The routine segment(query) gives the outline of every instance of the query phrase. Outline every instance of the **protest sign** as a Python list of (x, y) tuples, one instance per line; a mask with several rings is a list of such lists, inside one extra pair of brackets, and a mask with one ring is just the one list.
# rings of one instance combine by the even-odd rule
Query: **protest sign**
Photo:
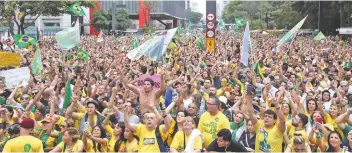
[(2, 52), (0, 52), (0, 66), (20, 66), (20, 53), (3, 52)]
[(156, 74), (158, 75), (151, 75), (143, 74), (145, 75), (140, 75), (142, 76), (138, 77), (136, 83), (138, 88), (143, 88), (144, 83), (144, 79), (149, 78), (151, 78), (155, 83), (154, 82), (154, 87), (155, 89), (159, 89), (160, 87), (160, 75)]
[(5, 84), (7, 89), (14, 88), (17, 86), (18, 82), (22, 80), (23, 81), (22, 85), (24, 86), (28, 84), (30, 77), (30, 71), (28, 67), (22, 67), (24, 68), (12, 69), (4, 71), (0, 71), (0, 77), (4, 77), (5, 79)]

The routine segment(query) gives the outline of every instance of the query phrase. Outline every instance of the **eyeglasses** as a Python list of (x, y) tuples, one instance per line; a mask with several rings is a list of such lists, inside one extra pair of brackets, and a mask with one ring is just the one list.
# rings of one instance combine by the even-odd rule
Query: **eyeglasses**
[(60, 125), (60, 128), (66, 128), (68, 126)]
[(302, 134), (300, 133), (295, 133), (294, 136), (302, 136)]
[(218, 105), (214, 103), (215, 104), (209, 103), (208, 102), (205, 104), (210, 105)]

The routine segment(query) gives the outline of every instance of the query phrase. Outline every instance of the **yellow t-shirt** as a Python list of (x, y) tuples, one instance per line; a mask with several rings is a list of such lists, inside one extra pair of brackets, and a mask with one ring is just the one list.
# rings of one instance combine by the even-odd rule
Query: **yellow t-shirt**
[(225, 129), (230, 129), (230, 125), (229, 121), (225, 115), (223, 113), (219, 112), (217, 115), (213, 116), (208, 112), (206, 112), (202, 114), (198, 125), (198, 130), (203, 133), (204, 139), (204, 146), (207, 147), (211, 142), (217, 138), (217, 133), (222, 129), (227, 128)]
[[(95, 147), (92, 140), (88, 139), (87, 138), (87, 143), (86, 152), (100, 152), (98, 148), (98, 144), (96, 141), (95, 145)], [(104, 138), (105, 142), (106, 140), (106, 145), (104, 146), (105, 145), (101, 145), (102, 152), (107, 152), (108, 143), (108, 139)]]
[(299, 132), (303, 137), (305, 142), (308, 143), (307, 135), (305, 129), (300, 130), (296, 131), (296, 127), (292, 126), (292, 124), (293, 123), (289, 122), (286, 130), (287, 132), (288, 137), (291, 143), (293, 143), (293, 139), (294, 135), (295, 132)]
[(70, 151), (67, 147), (67, 145), (65, 150), (63, 150), (64, 148), (64, 142), (61, 142), (59, 145), (58, 143), (59, 148), (63, 151), (60, 152), (67, 153), (76, 152), (79, 147), (82, 146), (83, 148), (83, 144), (82, 140), (77, 140), (77, 141), (74, 146)]
[[(112, 127), (110, 125), (106, 125), (105, 127), (104, 125), (104, 128), (106, 131), (111, 137), (108, 143), (108, 152), (115, 152), (114, 149), (115, 144), (118, 139), (118, 137), (117, 139), (115, 135), (114, 135)], [(122, 151), (124, 147), (124, 143), (121, 143), (121, 144), (118, 151), (120, 152)]]
[[(185, 147), (184, 144), (187, 145), (187, 143), (189, 139), (190, 136), (186, 136), (183, 131), (178, 131), (174, 137), (172, 144), (171, 144), (170, 148), (172, 148), (180, 152), (184, 151)], [(197, 136), (194, 141), (194, 145), (193, 146), (194, 150), (201, 150), (202, 148), (202, 144), (201, 137), (199, 136)], [(184, 140), (184, 136), (185, 138), (187, 140)]]
[[(75, 126), (78, 130), (80, 128), (80, 124), (81, 120), (85, 115), (87, 113), (77, 113), (77, 117), (78, 116), (76, 120), (75, 121)], [(95, 126), (97, 122), (97, 115), (94, 115), (93, 119), (94, 123)], [(89, 127), (88, 131), (92, 131), (92, 127)], [(89, 121), (88, 117), (87, 120), (88, 121)]]
[(41, 139), (41, 141), (45, 141), (46, 148), (47, 147), (52, 148), (50, 147), (55, 147), (56, 138), (50, 136), (46, 134), (44, 130), (40, 128), (36, 128), (38, 129), (34, 129), (33, 132), (33, 133), (36, 137)]
[(43, 146), (41, 140), (32, 136), (19, 136), (19, 137), (9, 140), (4, 147), (3, 152), (39, 152), (44, 153)]
[(276, 124), (272, 129), (266, 129), (264, 126), (264, 122), (263, 120), (259, 120), (255, 125), (254, 128), (256, 132), (255, 152), (282, 152), (283, 134), (284, 136), (284, 134), (280, 132)]
[(60, 126), (61, 125), (65, 122), (66, 118), (62, 116), (59, 116), (59, 118), (55, 123), (55, 124)]
[(335, 121), (331, 116), (331, 115), (326, 113), (325, 116), (325, 123), (328, 124), (332, 125), (333, 129), (339, 133), (343, 138), (344, 136), (343, 131), (339, 128), (338, 123), (337, 125)]
[[(156, 130), (148, 130), (147, 126), (143, 124), (137, 124), (136, 130), (134, 133), (134, 135), (138, 136), (140, 141), (139, 144), (138, 151), (141, 152), (160, 152), (159, 146), (156, 138), (155, 131)], [(166, 133), (163, 132), (164, 125), (160, 125), (162, 126), (159, 126), (159, 131), (161, 138), (162, 136), (163, 141), (165, 141), (164, 138), (166, 137)]]
[(134, 140), (130, 142), (126, 141), (125, 146), (126, 152), (129, 153), (138, 152), (138, 143), (137, 139), (132, 139)]

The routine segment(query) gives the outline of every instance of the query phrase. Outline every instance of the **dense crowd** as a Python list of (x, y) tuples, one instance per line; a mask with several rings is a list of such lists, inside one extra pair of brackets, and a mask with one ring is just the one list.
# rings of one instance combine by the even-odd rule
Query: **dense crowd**
[[(219, 30), (216, 37), (216, 52), (212, 53), (200, 50), (197, 45), (200, 34), (181, 36), (173, 40), (177, 47), (168, 48), (161, 61), (152, 61), (145, 57), (135, 61), (128, 59), (125, 55), (132, 49), (136, 36), (107, 37), (101, 42), (97, 42), (95, 36), (82, 36), (79, 47), (87, 51), (89, 55), (88, 62), (77, 58), (76, 49), (61, 51), (54, 39), (45, 38), (39, 41), (43, 66), (41, 76), (31, 76), (28, 85), (23, 86), (21, 81), (15, 89), (7, 89), (3, 83), (0, 84), (1, 107), (0, 112), (0, 147), (3, 152), (147, 152), (319, 152), (352, 152), (352, 52), (349, 42), (338, 37), (329, 36), (325, 41), (315, 41), (307, 36), (297, 36), (287, 52), (274, 52), (273, 48), (278, 40), (278, 34), (252, 33), (249, 67), (240, 63), (242, 34)], [(21, 52), (21, 67), (30, 66), (35, 51)], [(68, 106), (64, 103), (67, 87), (72, 88), (72, 97)], [(151, 38), (150, 36), (138, 35), (140, 44)]]

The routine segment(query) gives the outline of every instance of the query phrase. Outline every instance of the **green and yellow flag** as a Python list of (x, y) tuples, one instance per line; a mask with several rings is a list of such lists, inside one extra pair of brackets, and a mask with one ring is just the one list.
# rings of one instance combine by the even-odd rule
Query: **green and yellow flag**
[(80, 3), (78, 2), (74, 2), (76, 3), (71, 4), (68, 9), (68, 11), (72, 13), (74, 15), (78, 16), (82, 16), (84, 15), (85, 17), (85, 14), (82, 8), (81, 7)]
[(27, 35), (15, 34), (17, 35), (13, 35), (13, 38), (16, 44), (19, 48), (24, 48), (28, 46), (29, 44), (36, 45), (37, 41), (35, 37), (31, 37)]
[(317, 40), (317, 41), (321, 40), (325, 40), (326, 38), (322, 32), (319, 32), (313, 39), (313, 40)]
[(235, 24), (237, 28), (242, 28), (246, 25), (246, 21), (242, 18), (237, 18), (236, 16), (235, 20)]
[(35, 54), (31, 64), (32, 72), (33, 75), (35, 76), (39, 76), (41, 73), (42, 68), (43, 70), (43, 66), (41, 58), (40, 50), (39, 46), (37, 46)]
[(65, 95), (64, 100), (63, 109), (67, 109), (69, 105), (71, 102), (72, 94), (71, 81), (72, 80), (68, 79), (66, 84), (65, 91)]
[(88, 53), (88, 52), (80, 48), (78, 48), (77, 53), (78, 60), (79, 59), (86, 61), (89, 60)]
[(253, 69), (257, 75), (259, 75), (263, 80), (264, 78), (263, 71), (261, 66), (260, 66), (259, 62), (257, 62), (253, 65)]
[(202, 51), (206, 50), (205, 49), (205, 38), (202, 36), (197, 40), (196, 44), (198, 48)]

